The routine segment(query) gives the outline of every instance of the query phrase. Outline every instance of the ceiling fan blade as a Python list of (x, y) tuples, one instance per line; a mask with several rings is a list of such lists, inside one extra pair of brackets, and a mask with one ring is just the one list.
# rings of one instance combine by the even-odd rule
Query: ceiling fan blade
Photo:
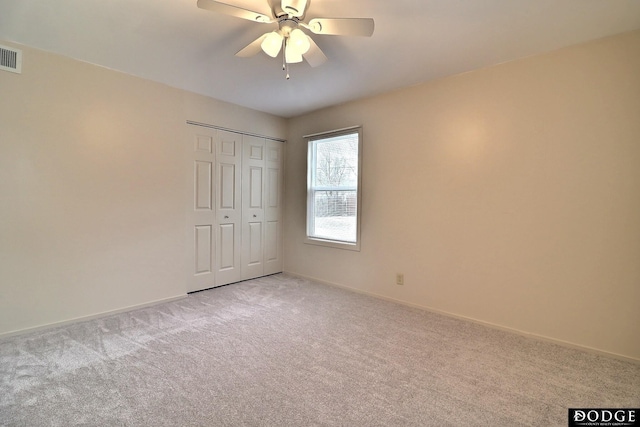
[(264, 40), (268, 35), (270, 33), (266, 33), (261, 36), (245, 47), (236, 53), (235, 56), (242, 57), (249, 57), (254, 55), (258, 53), (262, 50), (261, 45)]
[(232, 16), (260, 23), (269, 23), (273, 22), (273, 19), (267, 15), (242, 8), (213, 0), (198, 0), (197, 3), (198, 8), (207, 10)]
[(294, 16), (299, 18), (303, 18), (308, 7), (308, 0), (281, 0), (280, 5), (282, 10), (289, 15)]
[(310, 49), (303, 56), (305, 60), (309, 63), (311, 67), (316, 67), (320, 65), (325, 62), (327, 58), (320, 48), (316, 44), (311, 37), (308, 37), (310, 44)]
[(305, 26), (315, 34), (339, 35), (360, 36), (370, 36), (373, 34), (375, 26), (373, 18), (315, 18), (310, 20), (308, 25)]

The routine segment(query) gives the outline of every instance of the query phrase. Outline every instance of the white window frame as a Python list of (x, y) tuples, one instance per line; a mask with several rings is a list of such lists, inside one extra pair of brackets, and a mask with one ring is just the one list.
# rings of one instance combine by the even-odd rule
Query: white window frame
[[(308, 145), (307, 149), (308, 153), (307, 162), (307, 204), (306, 227), (306, 234), (305, 243), (310, 244), (355, 251), (360, 251), (361, 245), (361, 218), (362, 206), (361, 202), (362, 186), (362, 158), (363, 134), (361, 125), (352, 127), (304, 136)], [(350, 186), (330, 187), (322, 187), (312, 188), (314, 178), (315, 162), (313, 146), (314, 142), (349, 134), (358, 134), (358, 162), (357, 187)], [(315, 217), (314, 195), (315, 191), (322, 191), (327, 189), (327, 188), (356, 191), (356, 241), (353, 242), (315, 237), (310, 234), (313, 227), (312, 221)]]

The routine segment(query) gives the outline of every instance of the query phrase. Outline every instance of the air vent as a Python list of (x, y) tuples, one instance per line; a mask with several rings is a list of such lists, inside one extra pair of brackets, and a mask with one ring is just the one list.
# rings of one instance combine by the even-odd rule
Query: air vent
[(5, 46), (0, 45), (0, 70), (4, 70), (16, 73), (21, 73), (22, 59), (22, 50), (12, 48)]

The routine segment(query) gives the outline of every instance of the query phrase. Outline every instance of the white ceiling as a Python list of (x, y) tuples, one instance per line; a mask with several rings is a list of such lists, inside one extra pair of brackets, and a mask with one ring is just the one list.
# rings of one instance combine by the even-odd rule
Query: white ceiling
[[(313, 69), (306, 63), (291, 65), (291, 79), (287, 82), (279, 59), (273, 59), (262, 53), (250, 58), (237, 58), (234, 54), (262, 34), (276, 28), (276, 24), (260, 24), (199, 9), (193, 0), (0, 0), (0, 38), (57, 53), (226, 101), (285, 117), (292, 117), (324, 107), (418, 83), (560, 48), (566, 46), (640, 28), (640, 0), (312, 0), (307, 17), (372, 17), (376, 25), (373, 37), (312, 36), (329, 59), (325, 64)], [(222, 0), (228, 3), (269, 14), (268, 0)]]

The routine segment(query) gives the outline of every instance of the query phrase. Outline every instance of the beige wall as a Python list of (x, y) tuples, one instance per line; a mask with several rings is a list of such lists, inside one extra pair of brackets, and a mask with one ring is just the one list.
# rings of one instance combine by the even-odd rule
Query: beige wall
[[(23, 74), (0, 73), (0, 334), (185, 295), (185, 123), (187, 119), (282, 138), (287, 138), (285, 266), (288, 271), (399, 300), (562, 341), (639, 359), (640, 229), (640, 31), (462, 75), (322, 111), (289, 121), (23, 46)], [(364, 124), (363, 247), (359, 253), (303, 244), (305, 207), (306, 149), (302, 134)], [(394, 285), (396, 271), (405, 273), (405, 286)]]
[(183, 295), (186, 291), (185, 244), (185, 157), (187, 140), (186, 119), (282, 138), (286, 137), (286, 120), (175, 89), (159, 84), (23, 46), (12, 45), (24, 50), (23, 73), (19, 75), (0, 71), (0, 248), (0, 334), (120, 309)]
[[(524, 59), (316, 112), (290, 121), (286, 176), (285, 269), (290, 272), (528, 333), (640, 360), (640, 105), (640, 31), (535, 57)], [(362, 228), (362, 249), (360, 253), (303, 244), (305, 223), (306, 147), (302, 135), (360, 124), (364, 126)], [(395, 272), (405, 273), (405, 286), (395, 285)]]

